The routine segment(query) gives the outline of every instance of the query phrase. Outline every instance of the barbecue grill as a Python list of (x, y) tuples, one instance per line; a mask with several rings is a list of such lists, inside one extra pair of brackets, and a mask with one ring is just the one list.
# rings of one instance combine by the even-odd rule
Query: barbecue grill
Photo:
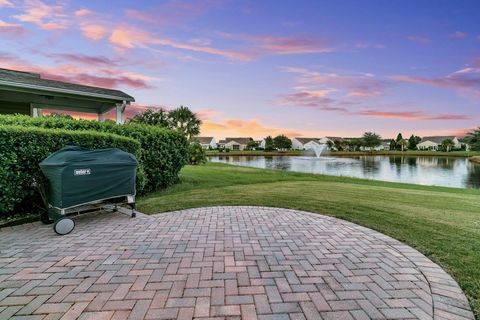
[(91, 150), (75, 146), (68, 146), (52, 154), (40, 163), (40, 167), (48, 182), (47, 195), (48, 207), (48, 218), (54, 221), (54, 231), (58, 234), (62, 235), (70, 233), (75, 227), (74, 221), (68, 217), (69, 213), (100, 207), (108, 201), (116, 208), (118, 204), (125, 203), (132, 208), (132, 217), (135, 217), (135, 196), (136, 170), (138, 163), (135, 157), (131, 154), (115, 148)]

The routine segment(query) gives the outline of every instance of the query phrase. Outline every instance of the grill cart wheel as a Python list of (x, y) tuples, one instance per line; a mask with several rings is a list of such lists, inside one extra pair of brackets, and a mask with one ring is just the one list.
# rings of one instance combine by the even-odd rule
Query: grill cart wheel
[(75, 225), (74, 221), (72, 219), (65, 217), (64, 217), (55, 221), (53, 228), (56, 233), (60, 235), (65, 235), (69, 233), (74, 229)]

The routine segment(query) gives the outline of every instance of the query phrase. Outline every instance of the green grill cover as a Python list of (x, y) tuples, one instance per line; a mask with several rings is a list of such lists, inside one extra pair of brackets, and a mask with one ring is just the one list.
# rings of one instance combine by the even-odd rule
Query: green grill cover
[(98, 200), (102, 200), (129, 195), (136, 195), (135, 185), (136, 169), (138, 163), (134, 155), (115, 148), (91, 150), (74, 146), (67, 146), (49, 156), (40, 163), (40, 168), (48, 180), (47, 194), (50, 205), (57, 208), (64, 209)]

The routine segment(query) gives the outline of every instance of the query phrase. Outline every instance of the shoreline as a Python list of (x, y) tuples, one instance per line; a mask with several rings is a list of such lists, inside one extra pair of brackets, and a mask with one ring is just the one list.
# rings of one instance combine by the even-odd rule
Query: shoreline
[[(376, 151), (372, 152), (364, 151), (332, 151), (324, 155), (329, 156), (405, 156), (426, 156), (449, 157), (458, 157), (469, 158), (472, 162), (480, 164), (480, 152), (470, 151), (469, 152), (463, 151), (453, 151), (449, 152), (435, 151), (416, 151)], [(267, 152), (259, 150), (260, 151), (233, 151), (227, 152), (209, 151), (205, 152), (207, 156), (299, 156), (306, 155), (304, 151), (295, 150), (285, 151), (269, 151)]]

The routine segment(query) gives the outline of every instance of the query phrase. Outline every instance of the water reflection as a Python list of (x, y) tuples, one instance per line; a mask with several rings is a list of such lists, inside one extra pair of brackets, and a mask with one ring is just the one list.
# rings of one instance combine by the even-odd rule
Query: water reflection
[(421, 184), (467, 188), (480, 188), (480, 165), (471, 163), (465, 158), (442, 157), (384, 156), (330, 157), (322, 157), (318, 159), (314, 157), (302, 156), (270, 156), (266, 157), (260, 156), (217, 156), (210, 157), (210, 161), (261, 168), (342, 176), (346, 176), (370, 179)]

